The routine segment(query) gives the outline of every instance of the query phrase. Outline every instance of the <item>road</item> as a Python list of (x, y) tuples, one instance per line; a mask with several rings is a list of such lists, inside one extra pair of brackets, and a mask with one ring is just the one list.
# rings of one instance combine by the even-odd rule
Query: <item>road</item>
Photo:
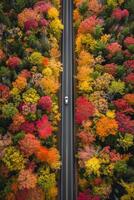
[[(61, 181), (61, 195), (60, 199), (63, 200), (73, 200), (75, 199), (74, 194), (74, 151), (73, 144), (74, 140), (73, 115), (74, 114), (73, 107), (73, 100), (74, 102), (73, 93), (74, 95), (73, 88), (73, 22), (72, 15), (73, 9), (72, 0), (63, 0), (62, 3), (64, 31), (63, 30), (62, 47), (62, 61), (64, 68), (62, 76), (62, 133), (61, 150), (62, 160)], [(65, 97), (68, 97), (68, 105), (67, 102), (65, 104)]]

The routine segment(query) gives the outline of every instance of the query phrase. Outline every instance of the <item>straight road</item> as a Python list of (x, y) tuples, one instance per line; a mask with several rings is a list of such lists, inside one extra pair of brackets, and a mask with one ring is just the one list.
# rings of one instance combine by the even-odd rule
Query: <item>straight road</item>
[(73, 89), (73, 18), (72, 20), (73, 5), (72, 0), (62, 0), (63, 21), (64, 27), (62, 42), (62, 60), (64, 68), (62, 76), (62, 135), (61, 148), (62, 160), (61, 181), (61, 194), (60, 199), (63, 200), (73, 200), (75, 199), (74, 194), (74, 150), (73, 145), (74, 141), (73, 126), (73, 95), (74, 94)]

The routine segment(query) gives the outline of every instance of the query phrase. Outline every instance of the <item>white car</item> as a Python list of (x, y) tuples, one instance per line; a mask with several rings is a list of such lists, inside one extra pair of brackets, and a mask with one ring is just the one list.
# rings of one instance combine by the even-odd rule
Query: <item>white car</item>
[(69, 102), (69, 100), (68, 96), (65, 96), (64, 101), (66, 106)]

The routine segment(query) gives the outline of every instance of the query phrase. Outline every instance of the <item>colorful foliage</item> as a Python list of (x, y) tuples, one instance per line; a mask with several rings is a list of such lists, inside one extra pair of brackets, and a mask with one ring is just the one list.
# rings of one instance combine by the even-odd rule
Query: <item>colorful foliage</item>
[(60, 59), (60, 40), (63, 27), (60, 17), (60, 0), (43, 1), (33, 0), (12, 0), (10, 1), (4, 0), (0, 2), (0, 78), (1, 82), (0, 87), (0, 151), (0, 162), (1, 166), (0, 181), (0, 199), (4, 200), (44, 200), (57, 199), (58, 191), (58, 171), (60, 168), (60, 154), (57, 143), (58, 139), (59, 125), (60, 118), (58, 93), (60, 89), (60, 74), (62, 70)]
[(77, 148), (76, 155), (78, 163), (77, 167), (78, 183), (78, 200), (87, 200), (92, 199), (111, 200), (119, 199), (124, 200), (132, 199), (134, 174), (133, 171), (133, 163), (134, 159), (133, 155), (134, 145), (134, 97), (134, 59), (133, 55), (134, 51), (133, 20), (134, 13), (132, 7), (133, 1), (115, 0), (100, 1), (98, 0), (74, 0), (75, 7), (74, 12), (75, 46), (76, 80), (76, 96), (75, 119), (77, 143), (76, 148)]

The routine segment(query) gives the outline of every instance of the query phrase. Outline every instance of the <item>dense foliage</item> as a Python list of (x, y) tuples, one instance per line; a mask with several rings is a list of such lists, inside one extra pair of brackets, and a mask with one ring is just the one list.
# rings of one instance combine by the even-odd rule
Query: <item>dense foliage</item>
[(58, 148), (58, 139), (60, 115), (59, 110), (59, 103), (58, 92), (60, 88), (60, 75), (62, 68), (60, 61), (60, 49), (59, 51), (60, 38), (63, 27), (59, 17), (60, 4), (60, 0), (47, 0), (43, 1), (33, 0), (2, 0), (0, 3), (0, 86), (0, 200), (45, 200), (56, 199), (58, 194), (58, 171), (60, 168), (60, 156)]
[(76, 79), (77, 90), (76, 107), (76, 111), (75, 115), (77, 128), (77, 149), (78, 171), (78, 200), (132, 200), (134, 197), (134, 159), (133, 155), (134, 147), (134, 53), (134, 21), (134, 0), (106, 0), (102, 1), (96, 0), (74, 0), (75, 7), (74, 12), (75, 45), (76, 66), (77, 70)]

